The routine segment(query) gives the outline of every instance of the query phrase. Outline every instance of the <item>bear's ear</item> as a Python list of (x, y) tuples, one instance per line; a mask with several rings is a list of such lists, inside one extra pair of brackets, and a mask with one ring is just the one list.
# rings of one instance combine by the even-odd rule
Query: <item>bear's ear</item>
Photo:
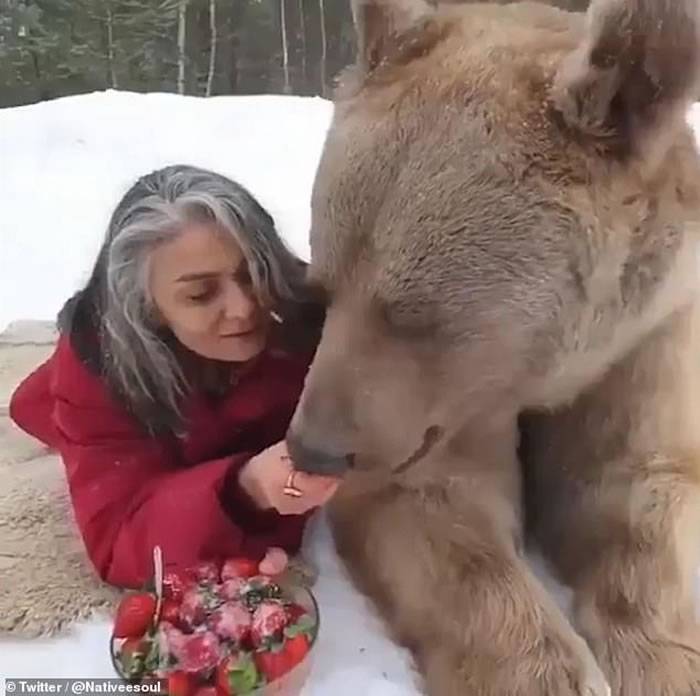
[(620, 154), (634, 154), (645, 157), (664, 153), (682, 125), (687, 108), (698, 96), (700, 68), (700, 0), (592, 0), (587, 14), (585, 35), (579, 47), (561, 62), (553, 86), (553, 100), (568, 126), (596, 139), (604, 140)]
[(425, 0), (352, 0), (352, 9), (358, 44), (358, 65), (364, 74), (369, 74), (382, 65), (405, 62), (422, 49), (424, 42), (422, 37), (435, 10), (433, 6)]

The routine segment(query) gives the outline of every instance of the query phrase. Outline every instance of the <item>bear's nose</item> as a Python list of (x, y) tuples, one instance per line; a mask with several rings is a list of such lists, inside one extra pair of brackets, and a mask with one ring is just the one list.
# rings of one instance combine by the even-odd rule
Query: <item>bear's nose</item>
[(342, 454), (330, 452), (306, 441), (295, 433), (291, 432), (287, 435), (286, 441), (289, 452), (296, 469), (309, 474), (338, 477), (342, 476), (352, 465), (353, 458), (351, 454)]

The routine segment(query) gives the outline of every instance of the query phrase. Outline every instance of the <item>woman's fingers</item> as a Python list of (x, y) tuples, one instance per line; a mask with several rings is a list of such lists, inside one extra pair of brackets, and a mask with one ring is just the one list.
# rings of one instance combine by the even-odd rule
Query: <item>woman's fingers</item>
[[(276, 502), (275, 506), (279, 513), (284, 515), (303, 514), (312, 509), (323, 506), (332, 498), (340, 484), (339, 480), (326, 477), (318, 477), (306, 475), (301, 479), (298, 473), (294, 481), (294, 485), (301, 493), (301, 497), (294, 497), (281, 493)], [(314, 479), (324, 479), (319, 481)]]
[(296, 471), (294, 477), (294, 486), (310, 497), (315, 497), (322, 496), (326, 491), (334, 486), (337, 486), (338, 480), (337, 478), (323, 476), (311, 475), (300, 471)]
[(288, 557), (286, 553), (283, 549), (276, 547), (270, 547), (265, 556), (259, 565), (260, 572), (267, 575), (280, 575), (285, 569), (288, 562)]

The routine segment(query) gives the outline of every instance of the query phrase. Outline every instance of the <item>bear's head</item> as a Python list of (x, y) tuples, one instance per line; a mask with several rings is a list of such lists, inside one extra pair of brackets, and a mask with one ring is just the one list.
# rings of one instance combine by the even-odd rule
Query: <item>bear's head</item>
[(572, 398), (644, 330), (681, 298), (683, 288), (667, 285), (698, 216), (700, 167), (686, 113), (697, 94), (700, 59), (698, 0), (594, 0), (586, 16), (537, 3), (434, 5), (424, 0), (353, 0), (358, 42), (357, 64), (343, 75), (313, 192), (310, 280), (324, 291), (329, 306), (324, 331), (287, 439), (298, 468), (313, 472), (339, 474), (349, 466), (406, 469), (437, 448), (459, 448), (460, 433), (494, 427), (530, 406), (553, 406)]

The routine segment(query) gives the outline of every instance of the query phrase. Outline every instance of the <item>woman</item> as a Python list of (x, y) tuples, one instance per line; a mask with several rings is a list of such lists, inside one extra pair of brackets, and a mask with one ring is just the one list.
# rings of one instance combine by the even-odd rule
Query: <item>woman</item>
[(286, 556), (299, 548), (306, 516), (334, 494), (336, 481), (293, 471), (283, 440), (317, 342), (323, 314), (304, 284), (305, 267), (283, 244), (269, 215), (244, 188), (220, 175), (188, 166), (173, 166), (143, 177), (129, 190), (115, 211), (88, 285), (67, 303), (58, 318), (60, 337), (54, 355), (19, 386), (10, 403), (10, 415), (21, 428), (61, 453), (65, 465), (75, 516), (91, 560), (104, 580), (118, 586), (139, 587), (152, 573), (152, 547), (161, 545), (167, 565), (180, 566), (241, 555), (261, 560), (261, 571), (275, 573), (285, 566)]

